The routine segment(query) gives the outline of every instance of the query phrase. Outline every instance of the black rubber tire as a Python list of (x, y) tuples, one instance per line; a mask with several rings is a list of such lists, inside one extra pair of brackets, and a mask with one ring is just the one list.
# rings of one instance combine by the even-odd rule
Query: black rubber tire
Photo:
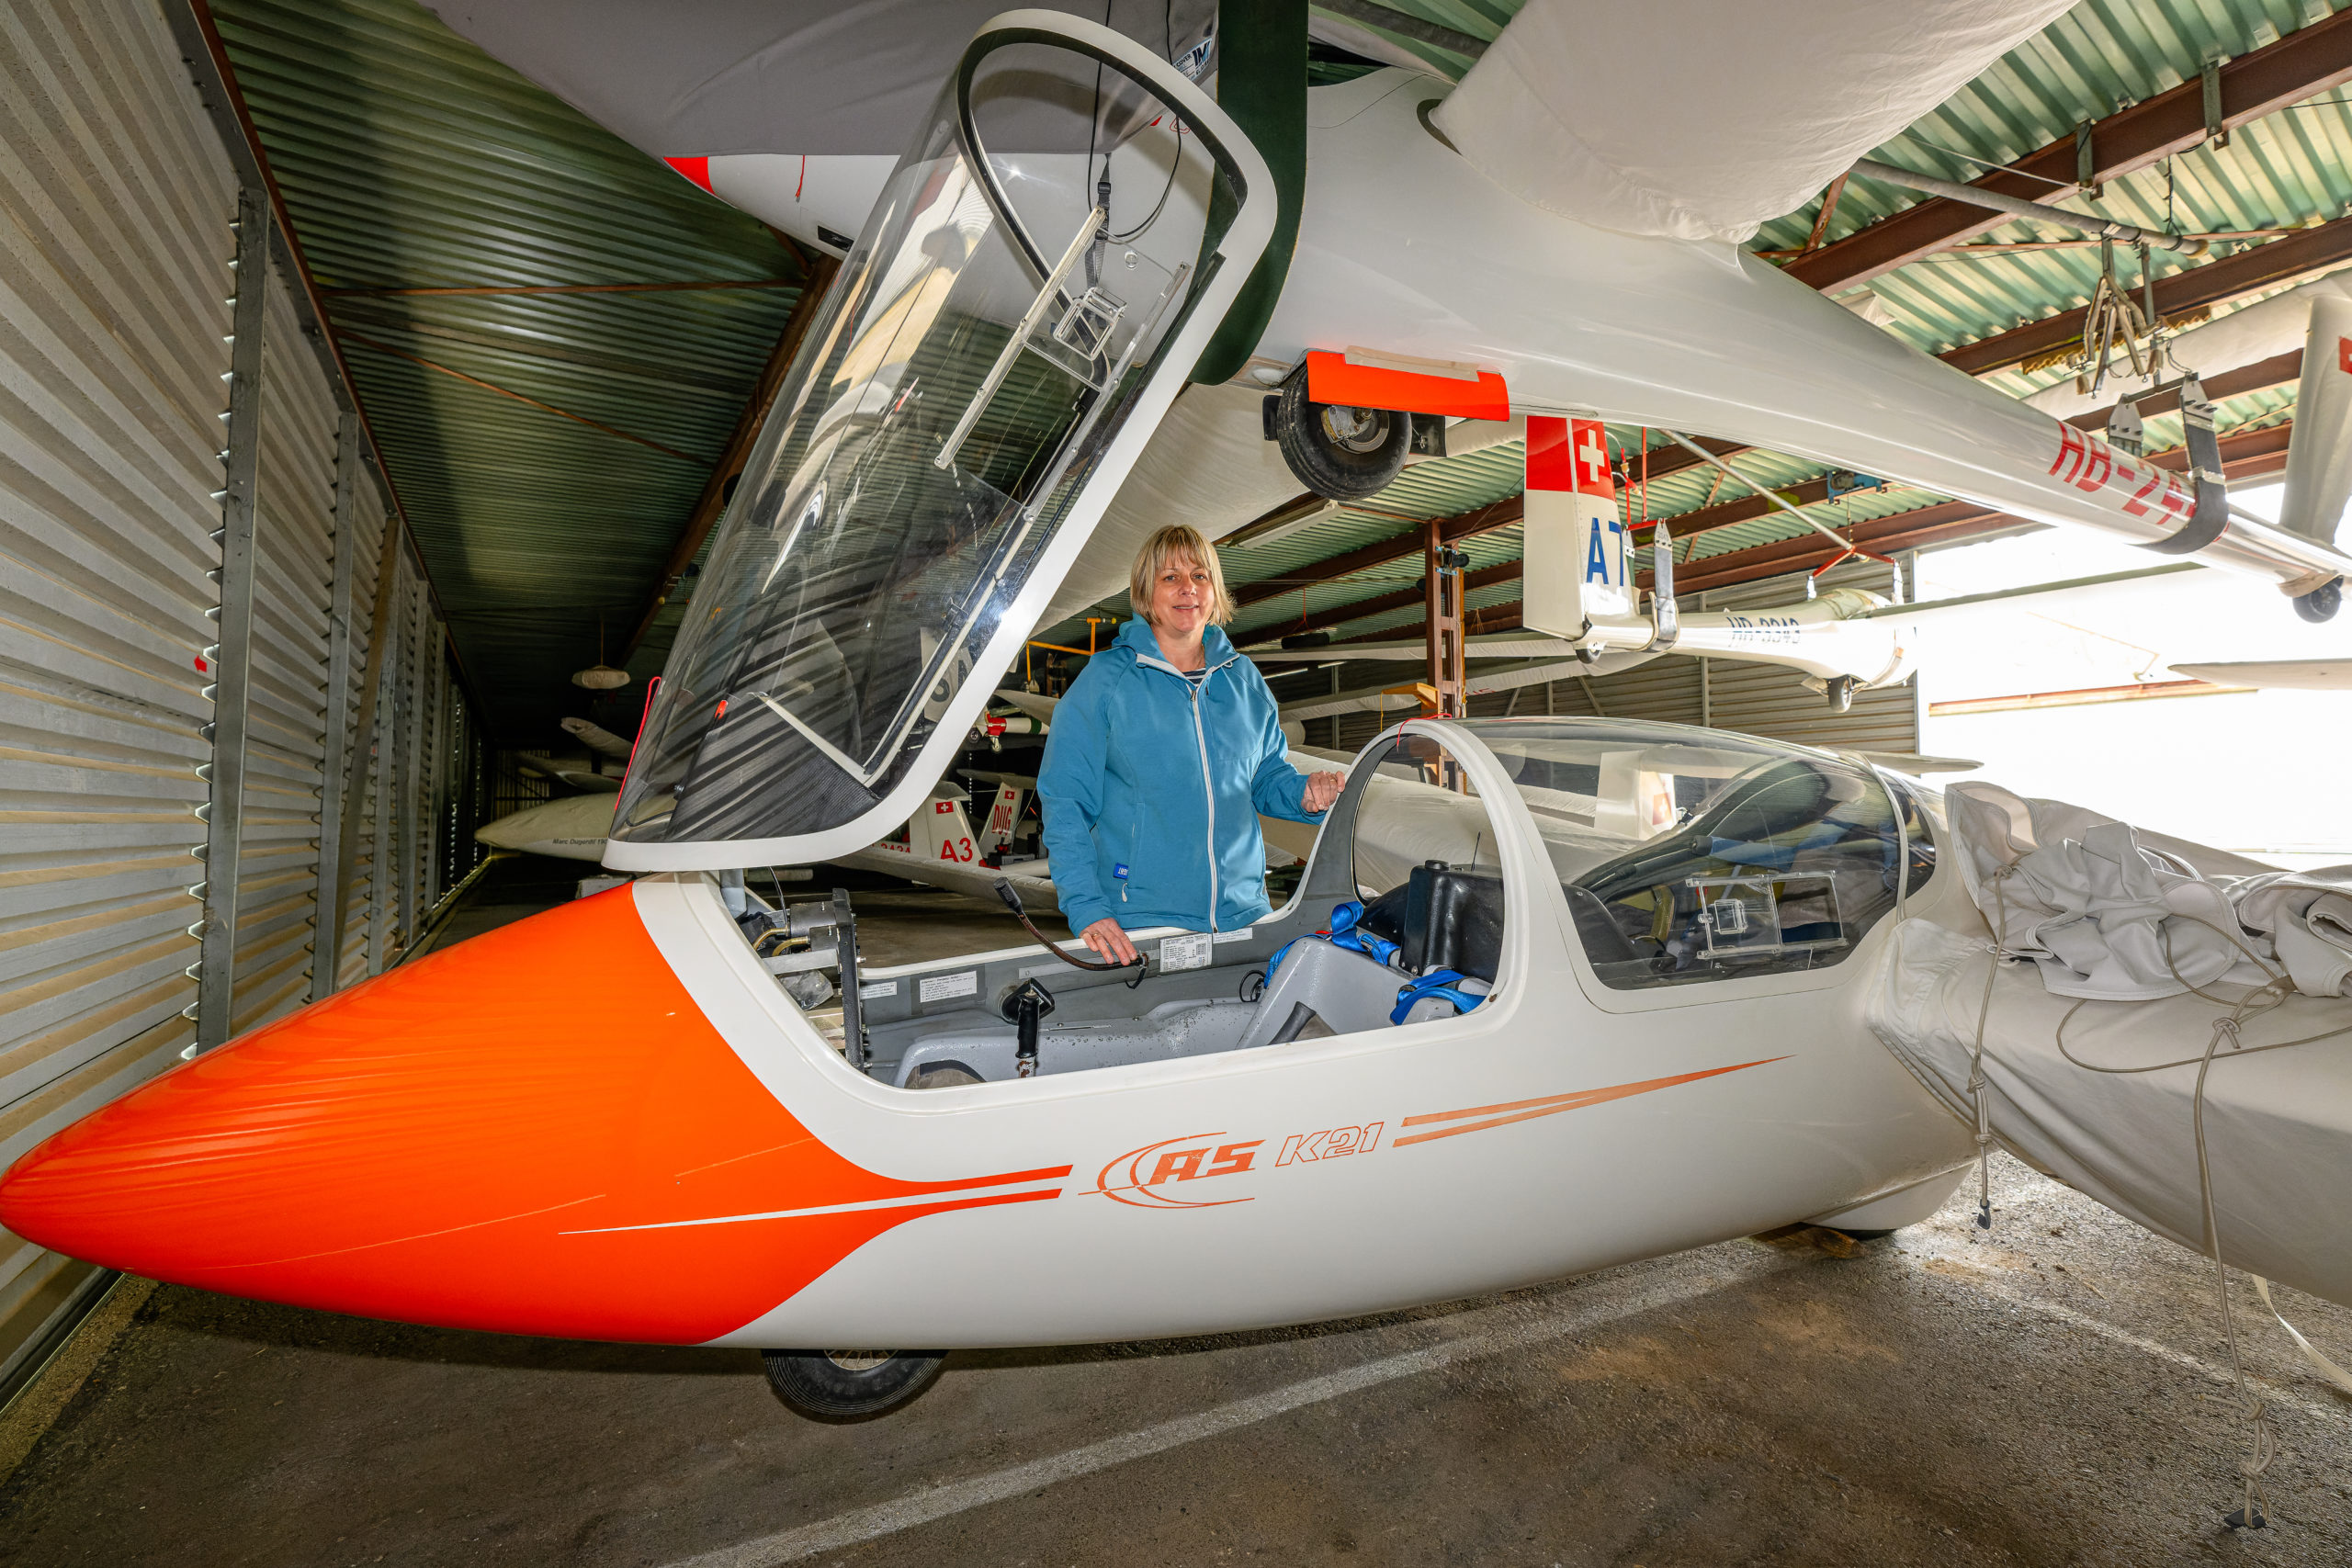
[[(845, 1421), (872, 1417), (894, 1409), (914, 1399), (936, 1379), (944, 1365), (944, 1352), (884, 1352), (765, 1350), (763, 1354), (768, 1381), (778, 1398), (798, 1415), (822, 1421)], [(876, 1355), (887, 1358), (870, 1369), (843, 1365), (835, 1358), (858, 1359)]]
[(2324, 624), (2335, 616), (2342, 603), (2345, 580), (2339, 577), (2317, 589), (2292, 601), (2297, 615), (2307, 623)]
[(1304, 367), (1285, 380), (1278, 395), (1272, 420), (1276, 442), (1289, 468), (1310, 491), (1327, 499), (1345, 502), (1365, 500), (1388, 486), (1402, 469), (1412, 441), (1412, 418), (1407, 413), (1374, 410), (1385, 423), (1385, 434), (1372, 449), (1360, 452), (1337, 444), (1325, 428), (1322, 417), (1326, 406), (1308, 400)]

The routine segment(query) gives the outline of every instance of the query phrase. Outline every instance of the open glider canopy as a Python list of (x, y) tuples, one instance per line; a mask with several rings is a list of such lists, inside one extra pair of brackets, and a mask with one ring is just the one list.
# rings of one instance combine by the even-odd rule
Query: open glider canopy
[[(861, 848), (899, 826), (936, 776), (1169, 404), (1266, 242), (1273, 202), (1262, 163), (1216, 107), (1171, 67), (1106, 29), (1049, 12), (1009, 13), (967, 48), (834, 285), (784, 387), (715, 541), (661, 691), (651, 704), (616, 813), (606, 863), (628, 870), (697, 869), (826, 858)], [(1149, 216), (1120, 233), (1106, 220), (1104, 186), (1160, 192)]]

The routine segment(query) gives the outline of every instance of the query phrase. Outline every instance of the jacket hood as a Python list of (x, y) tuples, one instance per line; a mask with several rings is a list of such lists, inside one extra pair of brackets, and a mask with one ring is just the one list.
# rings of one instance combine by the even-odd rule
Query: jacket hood
[[(1115, 649), (1125, 649), (1136, 658), (1166, 662), (1150, 624), (1140, 616), (1135, 616), (1122, 624), (1112, 646)], [(1212, 625), (1204, 628), (1204, 651), (1206, 667), (1215, 668), (1235, 657), (1234, 646), (1222, 627)]]

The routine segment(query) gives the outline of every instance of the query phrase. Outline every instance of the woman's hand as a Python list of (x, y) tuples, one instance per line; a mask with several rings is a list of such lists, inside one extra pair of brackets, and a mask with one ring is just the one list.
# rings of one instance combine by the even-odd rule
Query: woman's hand
[(1137, 951), (1114, 918), (1105, 918), (1090, 925), (1080, 933), (1080, 941), (1102, 958), (1124, 964), (1132, 964), (1138, 957)]
[(1344, 775), (1339, 772), (1324, 771), (1307, 776), (1302, 797), (1302, 808), (1311, 814), (1322, 814), (1336, 800), (1344, 784)]

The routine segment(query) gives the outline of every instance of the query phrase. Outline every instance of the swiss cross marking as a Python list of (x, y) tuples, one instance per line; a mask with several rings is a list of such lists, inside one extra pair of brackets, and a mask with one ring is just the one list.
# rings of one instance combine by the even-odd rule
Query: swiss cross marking
[(1606, 449), (1593, 431), (1588, 430), (1582, 443), (1576, 448), (1582, 481), (1589, 485), (1599, 486), (1606, 477), (1608, 470)]

